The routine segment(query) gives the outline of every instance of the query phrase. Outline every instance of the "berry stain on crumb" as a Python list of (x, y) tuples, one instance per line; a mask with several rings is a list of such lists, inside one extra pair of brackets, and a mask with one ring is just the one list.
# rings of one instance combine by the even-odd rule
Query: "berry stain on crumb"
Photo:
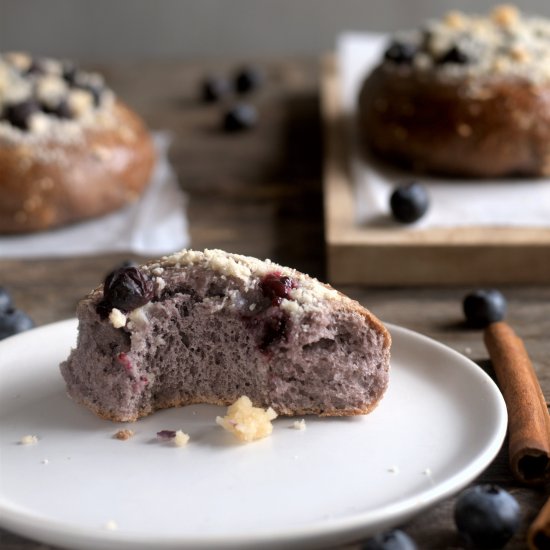
[(272, 433), (273, 427), (271, 422), (278, 416), (270, 406), (267, 410), (253, 406), (251, 401), (247, 396), (242, 396), (228, 408), (226, 416), (222, 417), (216, 417), (216, 423), (232, 434), (241, 442), (251, 442), (268, 436)]

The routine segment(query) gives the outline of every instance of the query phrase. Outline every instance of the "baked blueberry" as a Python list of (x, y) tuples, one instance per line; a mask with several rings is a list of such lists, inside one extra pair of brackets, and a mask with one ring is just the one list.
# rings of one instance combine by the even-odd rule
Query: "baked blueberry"
[(203, 101), (210, 103), (218, 101), (230, 94), (231, 90), (231, 86), (229, 80), (220, 76), (208, 76), (202, 83), (201, 93)]
[(503, 547), (518, 530), (520, 522), (520, 508), (518, 503), (512, 495), (500, 487), (493, 485), (478, 485), (468, 489), (459, 496), (455, 504), (454, 517), (457, 528), (459, 532), (468, 544), (476, 548), (484, 548), (491, 549)]
[(0, 287), (0, 315), (4, 312), (13, 307), (13, 303), (11, 295), (8, 292), (4, 287)]
[(479, 289), (466, 295), (463, 301), (463, 309), (466, 320), (469, 325), (475, 328), (482, 328), (491, 323), (500, 321), (504, 319), (507, 308), (507, 303), (505, 298), (501, 292), (495, 289)]
[(112, 309), (116, 308), (123, 312), (129, 312), (148, 303), (153, 298), (153, 283), (149, 276), (136, 267), (131, 266), (117, 269), (108, 275), (104, 282), (103, 299), (98, 305), (96, 309), (99, 315), (103, 318), (107, 317)]
[(387, 532), (380, 533), (366, 540), (361, 547), (361, 550), (416, 550), (417, 547), (414, 541), (404, 532), (397, 529), (386, 531)]
[(77, 66), (72, 62), (67, 60), (62, 62), (62, 75), (65, 81), (70, 85), (74, 85), (78, 78), (78, 71)]
[(456, 46), (452, 46), (438, 61), (439, 63), (444, 64), (452, 63), (457, 64), (467, 64), (469, 61), (469, 57), (461, 50)]
[(393, 41), (390, 45), (386, 50), (384, 54), (385, 59), (392, 62), (396, 64), (410, 64), (413, 60), (417, 50), (416, 46), (414, 44), (396, 41)]
[(0, 311), (0, 340), (27, 330), (34, 327), (34, 323), (27, 314), (20, 310), (9, 306), (6, 310)]
[(238, 104), (227, 111), (224, 116), (223, 125), (224, 130), (228, 132), (237, 132), (247, 130), (252, 128), (256, 125), (258, 116), (256, 110), (252, 105), (246, 104)]
[(272, 301), (272, 305), (280, 305), (283, 299), (290, 299), (290, 291), (297, 286), (294, 280), (287, 276), (282, 275), (278, 272), (273, 272), (265, 275), (260, 282), (260, 287), (264, 296), (268, 297)]
[(390, 206), (393, 217), (398, 221), (402, 223), (412, 223), (418, 220), (427, 212), (429, 205), (429, 196), (425, 187), (417, 182), (410, 182), (397, 186), (394, 190), (390, 198)]
[(31, 116), (40, 110), (38, 103), (32, 99), (28, 99), (19, 103), (9, 105), (4, 109), (3, 118), (9, 122), (13, 126), (23, 130), (28, 130)]
[(61, 100), (58, 104), (52, 107), (43, 104), (42, 109), (45, 113), (64, 119), (70, 119), (74, 116), (66, 100)]
[(264, 73), (259, 68), (251, 66), (247, 66), (240, 69), (235, 75), (235, 87), (237, 91), (242, 94), (248, 93), (257, 89), (261, 86), (265, 79)]
[(77, 75), (77, 80), (73, 83), (73, 87), (79, 89), (89, 92), (92, 96), (94, 104), (97, 108), (101, 103), (103, 95), (104, 89), (102, 85), (97, 83), (85, 82), (79, 82)]

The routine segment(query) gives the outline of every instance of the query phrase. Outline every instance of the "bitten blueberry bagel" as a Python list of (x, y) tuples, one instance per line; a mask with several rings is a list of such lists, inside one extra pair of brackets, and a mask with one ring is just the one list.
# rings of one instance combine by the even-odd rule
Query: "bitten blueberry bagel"
[(215, 250), (196, 251), (185, 250), (139, 267), (124, 267), (111, 274), (104, 283), (81, 301), (78, 307), (79, 330), (77, 346), (60, 368), (70, 396), (103, 418), (119, 421), (133, 421), (158, 409), (197, 403), (229, 405), (245, 394), (256, 407), (271, 408), (280, 415), (348, 415), (367, 414), (376, 406), (386, 390), (389, 375), (390, 335), (381, 322), (358, 303), (314, 279), (295, 270), (271, 262)]
[(0, 54), (0, 234), (21, 233), (43, 230), (102, 215), (122, 207), (138, 198), (149, 181), (154, 161), (153, 145), (143, 122), (108, 89), (100, 75), (83, 71), (70, 62), (32, 57), (24, 53)]
[(386, 49), (383, 60), (365, 80), (359, 96), (359, 127), (364, 145), (380, 157), (418, 171), (469, 177), (494, 177), (515, 175), (550, 176), (550, 20), (522, 15), (514, 6), (498, 6), (488, 16), (468, 15), (453, 11), (441, 20), (429, 20), (421, 29), (396, 35)]

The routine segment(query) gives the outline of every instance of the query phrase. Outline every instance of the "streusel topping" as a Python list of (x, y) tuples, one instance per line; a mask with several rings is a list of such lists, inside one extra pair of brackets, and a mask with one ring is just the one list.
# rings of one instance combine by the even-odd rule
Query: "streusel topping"
[(502, 5), (494, 8), (488, 15), (469, 15), (456, 11), (450, 12), (441, 19), (428, 21), (420, 30), (398, 33), (386, 49), (384, 66), (389, 70), (411, 71), (433, 75), (446, 79), (461, 79), (479, 77), (498, 77), (507, 76), (518, 77), (534, 83), (550, 81), (550, 20), (523, 14), (513, 5)]

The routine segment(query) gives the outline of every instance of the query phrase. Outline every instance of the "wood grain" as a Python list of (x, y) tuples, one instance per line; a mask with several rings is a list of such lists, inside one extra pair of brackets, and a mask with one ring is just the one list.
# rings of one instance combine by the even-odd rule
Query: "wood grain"
[[(322, 146), (318, 88), (319, 73), (317, 59), (262, 61), (269, 77), (268, 86), (249, 100), (259, 107), (261, 124), (252, 133), (229, 137), (219, 131), (222, 106), (203, 106), (196, 100), (199, 81), (208, 72), (230, 73), (240, 61), (143, 63), (101, 67), (118, 92), (145, 117), (152, 128), (169, 129), (173, 134), (172, 160), (189, 199), (188, 212), (193, 246), (198, 249), (220, 247), (236, 252), (271, 258), (326, 280), (323, 238)], [(384, 321), (402, 325), (432, 337), (477, 361), (492, 375), (480, 332), (465, 329), (462, 323), (461, 301), (469, 286), (400, 288), (347, 285), (336, 282), (335, 286), (367, 306)], [(19, 307), (26, 309), (39, 325), (74, 316), (76, 301), (97, 284), (112, 267), (130, 256), (119, 254), (57, 260), (0, 260), (0, 283), (11, 291)], [(550, 394), (550, 356), (548, 345), (550, 330), (550, 287), (513, 286), (502, 289), (509, 301), (508, 320), (525, 343), (547, 399)], [(422, 549), (463, 548), (452, 522), (454, 496), (435, 506), (403, 526)], [(508, 469), (507, 455), (504, 448), (494, 462), (476, 481), (496, 483), (511, 491), (519, 499), (522, 509), (521, 531), (507, 547), (511, 550), (523, 549), (527, 526), (546, 499), (544, 490), (525, 488), (515, 482)], [(49, 547), (0, 530), (0, 550), (45, 550)]]

